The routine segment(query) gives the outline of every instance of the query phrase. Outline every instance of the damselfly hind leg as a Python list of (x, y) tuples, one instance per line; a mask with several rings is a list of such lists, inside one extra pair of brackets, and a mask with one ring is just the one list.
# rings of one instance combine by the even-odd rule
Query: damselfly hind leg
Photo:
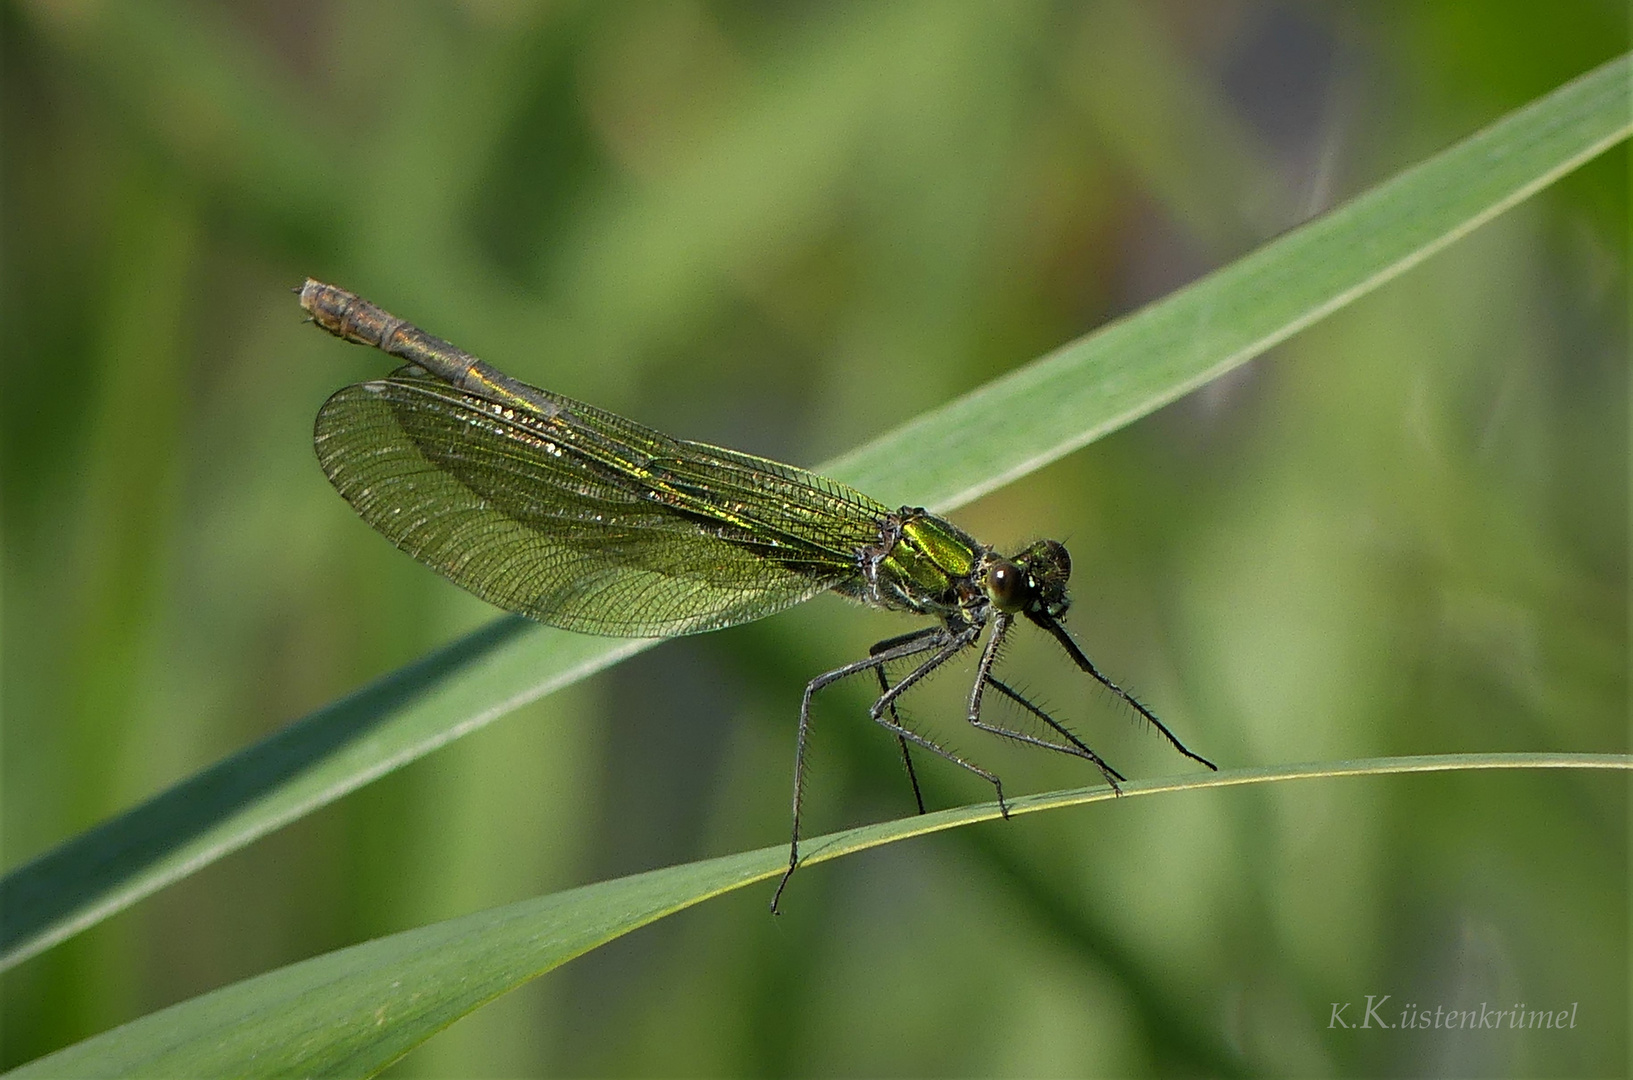
[(785, 887), (799, 864), (800, 821), (803, 797), (804, 763), (810, 723), (810, 704), (815, 693), (830, 684), (869, 670), (881, 670), (892, 662), (934, 650), (933, 654), (893, 685), (888, 686), (870, 709), (870, 718), (892, 732), (905, 745), (910, 742), (974, 773), (993, 785), (1004, 817), (1009, 816), (1000, 778), (902, 725), (896, 717), (893, 703), (907, 690), (977, 640), (981, 627), (971, 626), (955, 632), (938, 627), (879, 643), (870, 656), (814, 678), (807, 686), (802, 701), (797, 740), (793, 800), (793, 822), (789, 862), (772, 897), (771, 910), (775, 914)]
[[(932, 637), (941, 632), (941, 628), (932, 626), (878, 642), (869, 649), (870, 657), (921, 638)], [(906, 738), (898, 734), (897, 739), (904, 766), (911, 785), (918, 813), (923, 815), (926, 809)], [(888, 694), (890, 686), (884, 666), (874, 668), (881, 695)], [(891, 719), (900, 725), (901, 721), (894, 702), (889, 705)]]

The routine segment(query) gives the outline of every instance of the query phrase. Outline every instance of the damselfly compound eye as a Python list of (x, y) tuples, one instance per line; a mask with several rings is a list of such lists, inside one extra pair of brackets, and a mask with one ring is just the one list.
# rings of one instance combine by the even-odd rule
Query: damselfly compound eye
[(990, 600), (999, 610), (1010, 613), (1018, 612), (1026, 606), (1031, 594), (1027, 572), (1013, 562), (1000, 559), (987, 569), (985, 589)]

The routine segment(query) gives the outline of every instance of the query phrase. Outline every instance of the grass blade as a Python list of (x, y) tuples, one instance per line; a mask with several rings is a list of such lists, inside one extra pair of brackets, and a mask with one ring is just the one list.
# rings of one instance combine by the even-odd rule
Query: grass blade
[[(313, 958), (178, 1004), (25, 1065), (8, 1077), (372, 1075), (465, 1014), (494, 998), (631, 930), (725, 892), (777, 876), (785, 866), (786, 848), (780, 845), (598, 883), (410, 930)], [(1294, 780), (1475, 770), (1558, 769), (1631, 770), (1633, 755), (1525, 754), (1473, 754), (1375, 759), (1246, 769), (1126, 783), (1121, 798)], [(807, 865), (913, 837), (1001, 817), (996, 803), (982, 803), (830, 834), (806, 841)], [(1107, 787), (1097, 786), (1023, 797), (1011, 802), (1011, 816), (1120, 798)]]

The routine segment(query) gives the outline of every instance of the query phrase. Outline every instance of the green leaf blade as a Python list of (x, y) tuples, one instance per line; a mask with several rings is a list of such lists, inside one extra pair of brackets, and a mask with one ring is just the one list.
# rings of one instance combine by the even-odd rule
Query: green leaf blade
[[(487, 1001), (629, 931), (725, 892), (776, 876), (785, 866), (786, 848), (775, 846), (635, 875), (552, 894), (399, 933), (336, 951), (195, 998), (64, 1049), (7, 1074), (12, 1077), (189, 1076), (366, 1076), (376, 1073), (440, 1030)], [(1120, 796), (1102, 785), (1021, 797), (1010, 804), (1010, 817), (1116, 799), (1296, 780), (1478, 770), (1556, 769), (1633, 770), (1633, 755), (1549, 754), (1470, 754), (1385, 758), (1233, 770), (1127, 783)], [(878, 846), (1001, 817), (996, 803), (983, 803), (866, 826), (808, 840), (802, 866), (819, 863)]]
[(0, 884), (0, 969), (11, 967), (224, 855), (493, 719), (649, 646), (650, 642), (585, 638), (507, 616), (293, 723), (117, 817), (94, 827), (8, 873)]
[[(823, 467), (824, 471), (890, 502), (916, 500), (941, 511), (966, 504), (1166, 405), (1245, 362), (1404, 272), (1633, 133), (1633, 59), (1621, 56), (1320, 217), (1296, 228), (1210, 275), (919, 418)], [(981, 456), (984, 475), (975, 480), (969, 462), (925, 452), (944, 446), (952, 432)]]

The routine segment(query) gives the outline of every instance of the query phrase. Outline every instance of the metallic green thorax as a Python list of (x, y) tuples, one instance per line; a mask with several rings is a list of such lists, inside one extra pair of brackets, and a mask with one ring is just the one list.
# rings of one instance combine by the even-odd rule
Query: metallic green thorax
[(966, 607), (980, 595), (972, 580), (987, 553), (985, 547), (946, 520), (931, 515), (922, 509), (904, 507), (898, 514), (890, 515), (881, 525), (882, 536), (877, 556), (864, 568), (872, 589), (865, 599), (880, 606), (945, 617)]

